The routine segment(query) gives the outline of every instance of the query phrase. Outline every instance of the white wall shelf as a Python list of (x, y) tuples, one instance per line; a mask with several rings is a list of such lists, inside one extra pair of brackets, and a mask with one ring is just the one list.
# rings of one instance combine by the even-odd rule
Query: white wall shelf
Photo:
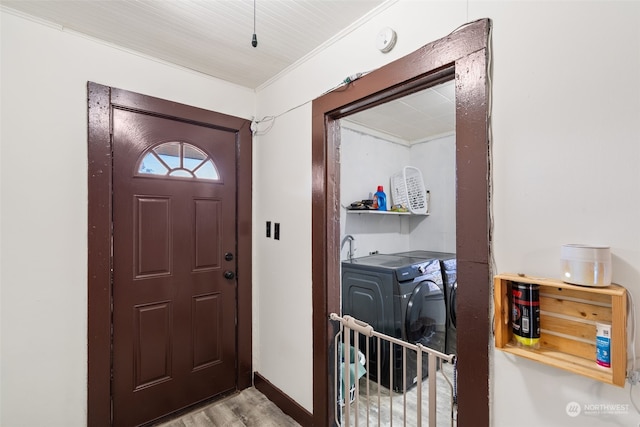
[(424, 217), (429, 215), (429, 213), (423, 214), (416, 214), (409, 212), (384, 211), (374, 210), (365, 210), (347, 209), (347, 214), (355, 214), (378, 215), (385, 215), (408, 216), (415, 216)]

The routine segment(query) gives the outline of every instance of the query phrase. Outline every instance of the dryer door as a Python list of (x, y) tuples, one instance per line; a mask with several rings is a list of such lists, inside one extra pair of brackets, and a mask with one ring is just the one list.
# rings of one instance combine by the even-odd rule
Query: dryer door
[(409, 299), (406, 312), (405, 327), (407, 341), (421, 344), (441, 352), (445, 352), (446, 320), (446, 307), (443, 289), (435, 283), (431, 281), (426, 280), (416, 285)]
[(456, 326), (456, 300), (457, 286), (457, 282), (455, 282), (450, 292), (449, 314), (451, 323), (454, 329)]
[(448, 299), (447, 304), (448, 313), (447, 311), (448, 318), (446, 336), (446, 354), (457, 354), (457, 350), (456, 309), (456, 304), (457, 282), (452, 283), (454, 284), (447, 284)]

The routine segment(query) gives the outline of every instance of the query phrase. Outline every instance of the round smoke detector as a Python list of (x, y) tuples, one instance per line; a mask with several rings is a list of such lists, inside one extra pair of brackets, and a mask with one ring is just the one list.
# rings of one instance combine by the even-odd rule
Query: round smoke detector
[(393, 29), (389, 27), (385, 27), (378, 33), (376, 41), (376, 46), (381, 52), (386, 53), (392, 50), (395, 45), (397, 38), (397, 34)]

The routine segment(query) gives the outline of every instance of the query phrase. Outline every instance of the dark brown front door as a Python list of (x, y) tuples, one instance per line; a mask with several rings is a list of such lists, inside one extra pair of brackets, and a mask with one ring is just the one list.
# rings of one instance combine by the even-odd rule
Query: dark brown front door
[(113, 426), (128, 426), (148, 422), (236, 387), (236, 205), (236, 133), (170, 118), (122, 109), (113, 109), (113, 334)]

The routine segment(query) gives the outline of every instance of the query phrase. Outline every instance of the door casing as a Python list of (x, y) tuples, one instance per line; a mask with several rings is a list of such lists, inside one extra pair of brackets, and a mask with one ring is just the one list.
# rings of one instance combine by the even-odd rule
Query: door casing
[(87, 425), (99, 427), (111, 425), (111, 335), (112, 259), (111, 255), (112, 233), (112, 176), (111, 109), (115, 104), (120, 108), (149, 112), (203, 125), (234, 131), (236, 135), (237, 185), (237, 333), (237, 371), (236, 388), (240, 390), (252, 386), (252, 351), (251, 272), (252, 196), (251, 192), (252, 170), (252, 137), (248, 120), (89, 82), (88, 86), (88, 378)]
[(340, 221), (339, 168), (340, 118), (454, 78), (456, 91), (456, 243), (458, 286), (457, 290), (458, 384), (458, 424), (466, 426), (489, 426), (489, 307), (491, 291), (489, 202), (490, 198), (489, 81), (491, 20), (480, 19), (458, 29), (447, 36), (426, 45), (414, 52), (374, 71), (344, 87), (317, 98), (312, 105), (312, 237), (313, 371), (313, 409), (314, 426), (333, 425), (336, 397), (333, 392), (334, 376), (333, 360), (334, 338), (338, 326), (328, 321), (330, 312), (340, 313)]

